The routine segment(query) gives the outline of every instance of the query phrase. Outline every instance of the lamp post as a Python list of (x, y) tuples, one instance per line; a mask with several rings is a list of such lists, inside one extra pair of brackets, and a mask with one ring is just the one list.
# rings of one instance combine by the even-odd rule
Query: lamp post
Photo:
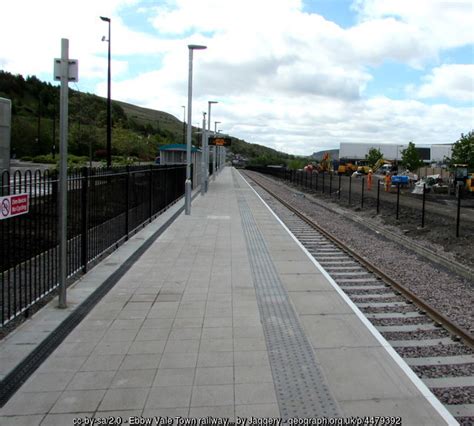
[(210, 130), (211, 124), (211, 105), (216, 103), (217, 105), (218, 101), (208, 101), (208, 123), (206, 135), (205, 140), (205, 159), (206, 163), (205, 180), (205, 191), (206, 193), (208, 189), (209, 175), (209, 149), (208, 142), (211, 129)]
[(186, 142), (186, 108), (184, 105), (180, 107), (184, 108), (183, 109), (183, 146)]
[[(212, 167), (213, 175), (213, 180), (215, 180), (216, 170), (216, 166), (217, 146), (214, 146), (213, 154), (214, 152), (213, 159), (213, 169)], [(217, 133), (217, 124), (218, 124), (222, 123), (219, 121), (215, 121), (215, 125), (214, 134), (215, 136)]]
[(191, 178), (191, 154), (192, 112), (192, 81), (193, 59), (193, 51), (206, 49), (206, 46), (198, 45), (188, 45), (189, 55), (189, 62), (188, 85), (188, 105), (187, 140), (187, 145), (186, 156), (187, 160), (185, 190), (185, 214), (190, 216), (191, 212), (191, 193), (192, 189)]
[(205, 164), (206, 166), (205, 157), (206, 159), (205, 152), (206, 130), (206, 112), (203, 112), (203, 117), (201, 137), (202, 138), (201, 151), (201, 195), (204, 196), (205, 192), (205, 185), (206, 175)]
[(108, 66), (107, 89), (107, 142), (106, 146), (107, 156), (106, 160), (107, 162), (107, 167), (110, 168), (112, 163), (111, 158), (111, 133), (112, 129), (111, 108), (111, 19), (107, 17), (99, 16), (102, 21), (108, 22), (108, 40), (107, 38), (108, 46)]

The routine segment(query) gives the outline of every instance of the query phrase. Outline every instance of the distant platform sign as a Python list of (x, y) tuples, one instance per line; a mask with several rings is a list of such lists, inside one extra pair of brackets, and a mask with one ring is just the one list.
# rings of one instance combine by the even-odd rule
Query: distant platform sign
[(29, 213), (29, 195), (26, 193), (8, 196), (0, 197), (0, 220), (5, 219), (23, 214)]
[(210, 137), (209, 140), (209, 145), (212, 146), (230, 146), (231, 144), (231, 138), (227, 137)]

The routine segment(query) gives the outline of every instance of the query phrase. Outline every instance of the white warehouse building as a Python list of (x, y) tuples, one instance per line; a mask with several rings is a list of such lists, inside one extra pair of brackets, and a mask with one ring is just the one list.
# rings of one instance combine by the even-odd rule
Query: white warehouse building
[[(374, 148), (380, 150), (384, 158), (390, 160), (401, 160), (402, 156), (402, 151), (408, 147), (408, 144), (361, 143), (352, 143), (340, 142), (339, 159), (364, 160), (370, 149)], [(451, 157), (452, 149), (452, 144), (415, 145), (415, 146), (419, 151), (421, 159), (426, 163), (443, 162), (446, 157)]]

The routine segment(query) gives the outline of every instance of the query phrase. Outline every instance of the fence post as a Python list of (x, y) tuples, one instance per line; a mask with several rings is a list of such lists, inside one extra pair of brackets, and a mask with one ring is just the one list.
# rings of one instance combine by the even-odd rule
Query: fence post
[[(167, 197), (168, 190), (167, 192), (168, 182), (168, 174), (170, 169), (167, 168), (163, 170), (164, 176), (164, 207), (162, 208), (167, 208), (168, 204)], [(213, 177), (215, 177), (214, 174), (215, 174), (215, 170), (214, 169)]]
[(400, 189), (400, 184), (401, 183), (397, 182), (397, 198), (396, 215), (396, 220), (400, 219), (399, 218), (399, 205)]
[(340, 201), (341, 195), (341, 174), (339, 174), (338, 183), (338, 198)]
[(330, 171), (329, 178), (329, 196), (331, 196), (332, 188), (332, 174)]
[(361, 184), (361, 209), (363, 209), (364, 201), (364, 193), (365, 181), (364, 177), (362, 177)]
[(326, 192), (325, 191), (325, 173), (323, 170), (322, 179), (323, 177), (322, 184), (322, 193)]
[(461, 200), (462, 189), (462, 185), (458, 185), (457, 189), (458, 191), (457, 210), (456, 229), (456, 237), (459, 237), (460, 219)]
[(349, 176), (349, 190), (348, 203), (350, 206), (351, 202), (351, 198), (352, 182), (352, 176)]
[(153, 167), (154, 166), (150, 165), (149, 172), (149, 220), (150, 224), (152, 222), (153, 210)]
[(129, 195), (130, 189), (130, 166), (126, 165), (125, 186), (125, 235), (125, 239), (128, 240), (129, 228), (129, 209), (130, 211), (129, 205), (130, 193)]
[(88, 199), (89, 177), (89, 169), (83, 166), (82, 171), (81, 203), (82, 204), (81, 213), (81, 261), (83, 274), (87, 272), (88, 260), (88, 244), (89, 240), (88, 235), (88, 227), (89, 207)]
[(377, 198), (376, 209), (378, 215), (379, 213), (380, 196), (380, 181), (381, 180), (377, 179)]
[(425, 220), (425, 200), (426, 184), (423, 184), (422, 204), (422, 220), (421, 227), (424, 228)]

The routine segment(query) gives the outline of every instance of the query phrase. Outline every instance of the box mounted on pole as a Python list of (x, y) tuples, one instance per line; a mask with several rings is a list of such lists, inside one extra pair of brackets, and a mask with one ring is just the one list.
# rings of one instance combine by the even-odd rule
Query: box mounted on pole
[(209, 145), (212, 146), (230, 146), (231, 144), (231, 138), (229, 137), (209, 137)]

